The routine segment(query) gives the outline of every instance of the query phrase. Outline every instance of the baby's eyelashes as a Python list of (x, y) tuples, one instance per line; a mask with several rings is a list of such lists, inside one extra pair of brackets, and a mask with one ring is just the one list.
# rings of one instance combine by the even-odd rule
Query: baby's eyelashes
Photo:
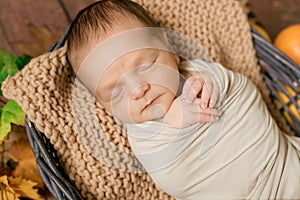
[(139, 73), (143, 73), (148, 71), (152, 68), (155, 63), (157, 59), (157, 57), (154, 58), (150, 60), (149, 61), (149, 62), (144, 63), (140, 65), (136, 68), (138, 74)]
[(154, 63), (145, 63), (147, 64), (143, 64), (138, 67), (137, 66), (137, 71), (138, 73), (142, 73), (147, 71), (151, 68)]
[(114, 88), (111, 94), (110, 100), (114, 100), (118, 98), (120, 96), (121, 96), (124, 90), (124, 87), (122, 86), (118, 86)]

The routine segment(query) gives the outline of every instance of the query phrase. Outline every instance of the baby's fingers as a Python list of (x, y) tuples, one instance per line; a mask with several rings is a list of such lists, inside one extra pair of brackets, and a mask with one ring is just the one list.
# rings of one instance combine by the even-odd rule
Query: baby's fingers
[(222, 111), (219, 109), (218, 108), (204, 107), (201, 106), (201, 101), (203, 100), (199, 99), (195, 99), (197, 100), (193, 103), (193, 109), (191, 106), (191, 108), (193, 112), (197, 112), (202, 114), (206, 114), (219, 116), (222, 115)]
[(220, 116), (222, 115), (222, 111), (220, 110), (219, 109), (206, 107), (207, 108), (199, 107), (193, 112), (201, 114), (205, 114), (215, 116)]
[(188, 103), (192, 103), (197, 97), (197, 96), (200, 92), (202, 89), (204, 82), (204, 80), (200, 79), (196, 78), (198, 77), (193, 76), (188, 79), (184, 85), (183, 90), (183, 96), (187, 101)]
[(214, 78), (209, 75), (208, 74), (205, 78), (205, 82), (203, 88), (203, 90), (201, 96), (201, 106), (204, 107), (209, 107), (214, 108), (212, 107), (217, 107), (217, 103), (219, 98), (220, 91), (219, 87), (217, 83), (214, 79)]
[(200, 112), (198, 114), (198, 122), (213, 122), (218, 121), (221, 115), (222, 115), (222, 111), (218, 109), (212, 108), (203, 108), (199, 109)]
[(202, 90), (201, 96), (201, 100), (200, 105), (203, 107), (208, 107), (208, 105), (211, 100), (212, 95), (213, 93), (214, 87), (212, 82), (206, 80)]
[(199, 123), (204, 122), (214, 122), (219, 120), (219, 116), (212, 115), (208, 114), (198, 113), (194, 113), (195, 120)]
[(211, 96), (209, 102), (209, 107), (211, 108), (220, 106), (218, 104), (219, 97), (220, 91), (220, 90), (218, 85), (214, 84), (211, 94)]

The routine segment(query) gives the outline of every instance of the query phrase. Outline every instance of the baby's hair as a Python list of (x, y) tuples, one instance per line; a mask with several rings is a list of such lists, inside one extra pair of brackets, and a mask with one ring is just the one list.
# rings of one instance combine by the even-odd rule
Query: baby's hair
[(80, 11), (73, 21), (70, 27), (67, 37), (67, 55), (69, 62), (76, 68), (80, 66), (74, 66), (82, 62), (83, 59), (87, 53), (86, 50), (96, 45), (96, 44), (108, 31), (113, 29), (113, 23), (117, 22), (121, 19), (123, 20), (129, 17), (132, 17), (140, 22), (147, 27), (159, 27), (155, 20), (151, 18), (147, 11), (141, 6), (133, 1), (127, 0), (102, 0), (92, 4), (84, 9)]

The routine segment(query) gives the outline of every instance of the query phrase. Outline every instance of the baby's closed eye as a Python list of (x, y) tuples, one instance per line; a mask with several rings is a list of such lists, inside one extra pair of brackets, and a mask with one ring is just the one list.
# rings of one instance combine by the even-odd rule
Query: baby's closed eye
[(155, 58), (150, 61), (151, 62), (144, 63), (140, 65), (136, 68), (136, 70), (138, 74), (140, 73), (144, 73), (149, 71), (154, 65), (157, 59), (158, 58)]
[(111, 95), (109, 99), (112, 100), (116, 100), (121, 96), (123, 95), (124, 91), (124, 86), (120, 85), (116, 85), (118, 86), (114, 87), (111, 93)]
[(143, 64), (138, 67), (137, 68), (137, 73), (144, 73), (148, 71), (152, 66), (154, 63), (145, 63), (147, 64)]

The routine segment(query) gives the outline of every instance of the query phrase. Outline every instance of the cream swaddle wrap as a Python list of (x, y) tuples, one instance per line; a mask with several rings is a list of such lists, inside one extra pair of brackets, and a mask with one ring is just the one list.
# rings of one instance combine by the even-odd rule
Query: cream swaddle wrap
[(223, 114), (219, 121), (212, 123), (199, 123), (183, 129), (176, 129), (158, 121), (150, 121), (140, 124), (127, 124), (128, 138), (133, 151), (139, 160), (158, 186), (177, 199), (192, 199), (196, 200), (203, 199), (300, 199), (300, 142), (298, 138), (281, 133), (268, 111), (255, 85), (244, 76), (228, 70), (216, 63), (205, 63), (199, 60), (180, 63), (189, 71), (204, 71), (212, 73), (217, 80), (221, 91), (220, 99), (222, 103), (221, 108)]

